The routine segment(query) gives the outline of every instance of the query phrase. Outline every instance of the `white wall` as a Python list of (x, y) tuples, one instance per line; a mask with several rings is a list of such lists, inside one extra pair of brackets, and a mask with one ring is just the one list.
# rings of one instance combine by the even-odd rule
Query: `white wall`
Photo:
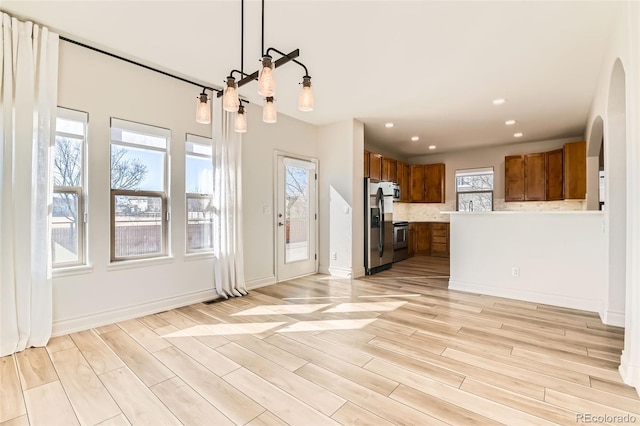
[[(89, 266), (62, 273), (57, 271), (54, 276), (53, 333), (59, 335), (217, 297), (213, 288), (213, 262), (210, 255), (185, 255), (184, 138), (187, 132), (211, 138), (211, 126), (195, 123), (195, 100), (201, 89), (179, 81), (68, 43), (60, 42), (59, 105), (89, 113), (88, 137), (89, 207), (88, 239)], [(109, 124), (110, 116), (171, 129), (169, 202), (171, 214), (170, 239), (170, 256), (166, 258), (114, 264), (109, 263), (109, 157)], [(249, 131), (243, 138), (243, 168), (245, 276), (249, 288), (275, 282), (273, 241), (274, 213), (264, 214), (262, 209), (268, 206), (273, 213), (273, 158), (275, 149), (311, 157), (316, 157), (317, 128), (280, 114), (278, 124), (268, 125), (261, 122), (261, 106), (248, 105)]]
[[(211, 137), (211, 126), (197, 124), (194, 119), (195, 99), (199, 92), (198, 88), (62, 41), (60, 47), (59, 92), (58, 101), (60, 106), (89, 112), (88, 137), (88, 215), (89, 267), (80, 269), (71, 274), (55, 273), (53, 281), (53, 333), (60, 334), (89, 327), (214, 297), (211, 258), (185, 256), (184, 141), (186, 132)], [(169, 200), (172, 217), (170, 232), (170, 258), (109, 265), (109, 240), (110, 183), (109, 173), (110, 116), (171, 129), (171, 139), (169, 151), (171, 177), (169, 191)]]
[[(603, 216), (602, 212), (494, 212), (490, 213), (451, 213), (450, 289), (523, 300), (591, 311), (600, 311), (602, 290), (605, 282)], [(519, 277), (514, 277), (511, 270), (519, 267)]]
[[(244, 247), (245, 279), (249, 289), (276, 282), (274, 244), (276, 216), (275, 199), (275, 184), (274, 151), (305, 157), (317, 158), (318, 128), (285, 115), (278, 113), (278, 122), (273, 124), (262, 123), (262, 105), (249, 104), (246, 108), (248, 121), (248, 131), (243, 136), (243, 185)], [(265, 214), (265, 208), (271, 212)]]
[[(622, 309), (624, 313), (625, 333), (625, 344), (621, 359), (620, 371), (624, 381), (640, 390), (640, 303), (640, 218), (640, 99), (640, 3), (630, 0), (623, 11), (612, 35), (609, 48), (602, 62), (602, 66), (586, 128), (586, 140), (591, 144), (599, 143), (598, 137), (592, 137), (595, 122), (601, 118), (604, 122), (606, 188), (605, 211), (607, 280), (603, 295), (605, 302), (601, 315), (617, 317)], [(625, 103), (624, 130), (615, 124), (620, 119), (610, 116), (610, 102), (615, 94), (611, 94), (611, 77), (618, 60), (625, 73), (624, 90)], [(623, 176), (616, 176), (621, 161), (627, 171)], [(625, 143), (610, 145), (624, 132)], [(595, 152), (595, 146), (587, 146), (588, 152)], [(623, 198), (617, 197), (622, 193), (627, 195)]]
[(364, 275), (364, 242), (363, 171), (362, 155), (364, 144), (364, 135), (363, 124), (355, 120), (348, 120), (320, 127), (318, 149), (320, 161), (319, 185), (320, 229), (320, 272), (347, 278)]

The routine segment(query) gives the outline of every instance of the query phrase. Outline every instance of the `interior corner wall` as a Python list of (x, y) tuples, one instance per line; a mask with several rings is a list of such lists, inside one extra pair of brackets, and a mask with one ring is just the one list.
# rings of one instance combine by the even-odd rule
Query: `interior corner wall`
[[(243, 156), (242, 163), (244, 251), (245, 279), (248, 288), (254, 288), (276, 282), (275, 259), (275, 228), (277, 209), (275, 204), (276, 172), (274, 168), (274, 156), (276, 151), (304, 157), (317, 158), (318, 127), (279, 113), (277, 123), (267, 124), (262, 121), (262, 107), (254, 104), (247, 104), (245, 108), (247, 116), (247, 133), (243, 134), (242, 141)], [(322, 170), (322, 162), (319, 163), (320, 174)]]
[[(344, 278), (350, 278), (358, 274), (363, 265), (362, 256), (362, 239), (359, 243), (354, 236), (359, 232), (354, 228), (358, 222), (354, 217), (363, 213), (362, 202), (356, 203), (363, 195), (357, 195), (363, 185), (362, 180), (355, 177), (362, 176), (363, 168), (362, 160), (363, 138), (362, 124), (351, 119), (319, 127), (318, 149), (320, 164), (319, 172), (320, 266), (320, 272)], [(358, 135), (358, 141), (354, 141), (354, 135)], [(359, 165), (359, 175), (356, 169)]]
[[(610, 194), (620, 190), (619, 185), (626, 185), (626, 204), (625, 208), (626, 224), (625, 236), (626, 244), (625, 254), (621, 258), (612, 258), (612, 253), (608, 251), (605, 260), (608, 268), (615, 267), (621, 261), (625, 264), (626, 277), (624, 283), (607, 281), (607, 294), (603, 295), (605, 302), (601, 315), (605, 321), (611, 313), (615, 315), (620, 299), (624, 300), (624, 309), (625, 341), (621, 359), (620, 372), (625, 383), (634, 386), (640, 393), (640, 308), (640, 267), (637, 260), (640, 256), (640, 148), (640, 87), (640, 6), (638, 2), (629, 1), (625, 3), (622, 13), (612, 35), (608, 50), (602, 61), (602, 66), (587, 123), (586, 140), (589, 141), (594, 122), (599, 116), (603, 118), (605, 129), (605, 162), (607, 156), (623, 156), (626, 160), (626, 174), (623, 178), (623, 184), (619, 180), (607, 184), (607, 193), (605, 201), (605, 225), (608, 231), (606, 238), (615, 239), (621, 237), (611, 234), (611, 220), (615, 220), (610, 213)], [(611, 125), (608, 111), (612, 73), (618, 59), (625, 70), (626, 130), (626, 143), (622, 152), (612, 152), (607, 145), (607, 126)], [(609, 173), (605, 164), (605, 173)]]

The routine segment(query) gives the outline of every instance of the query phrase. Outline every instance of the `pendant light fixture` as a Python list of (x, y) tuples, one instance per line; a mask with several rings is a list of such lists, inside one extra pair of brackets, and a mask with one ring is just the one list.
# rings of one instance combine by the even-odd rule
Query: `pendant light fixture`
[(265, 98), (265, 103), (263, 107), (263, 122), (271, 124), (277, 122), (277, 111), (275, 106), (273, 97), (270, 96)]
[(238, 133), (246, 133), (247, 131), (247, 122), (245, 110), (243, 105), (241, 103), (239, 106), (238, 112), (235, 118), (234, 123), (234, 131)]
[(258, 94), (264, 97), (274, 96), (276, 87), (274, 74), (273, 69), (272, 57), (268, 54), (263, 56), (262, 61), (262, 67), (259, 74), (258, 83)]
[[(247, 132), (246, 114), (239, 98), (238, 89), (253, 81), (258, 80), (258, 93), (265, 98), (263, 110), (263, 122), (268, 123), (277, 123), (277, 113), (274, 101), (274, 97), (276, 90), (275, 69), (292, 61), (304, 69), (301, 88), (298, 98), (298, 108), (302, 111), (313, 111), (314, 105), (314, 97), (311, 86), (311, 78), (305, 65), (297, 60), (300, 53), (298, 48), (287, 54), (275, 48), (271, 47), (265, 50), (264, 40), (265, 0), (261, 0), (262, 28), (262, 37), (261, 41), (262, 57), (260, 70), (249, 74), (244, 72), (243, 64), (244, 56), (244, 0), (241, 0), (241, 65), (240, 70), (233, 70), (227, 78), (227, 87), (223, 93), (218, 92), (217, 97), (223, 97), (223, 110), (230, 112), (237, 112), (234, 122), (234, 131), (241, 133)], [(276, 53), (281, 56), (275, 61), (271, 53)], [(236, 73), (241, 75), (238, 81), (232, 76)]]
[(231, 76), (227, 76), (227, 87), (224, 92), (223, 99), (223, 110), (230, 112), (237, 112), (239, 108), (240, 103), (238, 94), (236, 88), (235, 78)]
[(198, 97), (196, 112), (196, 122), (203, 124), (211, 124), (211, 109), (208, 103), (209, 98), (205, 91), (204, 87), (202, 93)]
[(311, 87), (311, 77), (306, 74), (303, 78), (302, 86), (299, 95), (298, 106), (299, 110), (304, 112), (313, 111), (314, 104), (314, 100), (313, 93)]

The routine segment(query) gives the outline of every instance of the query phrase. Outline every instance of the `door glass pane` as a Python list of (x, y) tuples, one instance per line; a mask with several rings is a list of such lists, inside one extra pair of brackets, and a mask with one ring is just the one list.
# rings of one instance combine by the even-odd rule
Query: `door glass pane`
[(52, 262), (54, 265), (58, 264), (78, 262), (80, 260), (79, 255), (79, 239), (78, 197), (77, 193), (69, 192), (57, 192), (53, 194), (53, 204), (51, 220), (51, 226)]
[(285, 263), (289, 263), (309, 259), (309, 185), (310, 181), (309, 176), (309, 170), (304, 168), (286, 165), (285, 172)]
[(157, 254), (163, 253), (162, 240), (162, 198), (151, 196), (133, 196), (117, 195), (115, 199), (115, 257), (120, 258), (130, 256)]

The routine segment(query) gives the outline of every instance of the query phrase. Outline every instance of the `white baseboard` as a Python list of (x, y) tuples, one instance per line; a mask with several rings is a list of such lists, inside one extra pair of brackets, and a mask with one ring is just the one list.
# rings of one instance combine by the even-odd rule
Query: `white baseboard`
[(619, 372), (625, 384), (634, 387), (640, 397), (640, 365), (634, 365), (631, 360), (629, 354), (628, 356), (627, 351), (623, 350), (622, 352), (621, 361), (619, 368)]
[(328, 270), (329, 274), (336, 277), (350, 279), (352, 278), (353, 271), (351, 268), (329, 267)]
[(364, 266), (363, 267), (356, 269), (353, 270), (352, 278), (359, 278), (365, 276), (366, 272)]
[(158, 300), (142, 304), (123, 307), (102, 312), (54, 321), (52, 328), (52, 337), (58, 336), (89, 329), (144, 316), (192, 304), (214, 299), (219, 297), (215, 289), (211, 289)]
[(601, 313), (601, 319), (604, 324), (621, 327), (625, 327), (625, 313), (623, 312), (614, 311), (606, 310), (603, 316)]
[(268, 277), (267, 277), (246, 281), (245, 284), (248, 290), (251, 290), (266, 286), (271, 285), (276, 283), (276, 279), (275, 276), (270, 276)]
[(329, 268), (330, 270), (329, 265), (323, 264), (319, 264), (319, 272), (320, 274), (329, 275), (331, 274)]
[(543, 293), (514, 289), (509, 289), (481, 284), (465, 282), (461, 281), (449, 280), (449, 289), (458, 291), (474, 293), (538, 303), (589, 311), (599, 313), (601, 304), (600, 300), (585, 299), (577, 297), (573, 297)]

